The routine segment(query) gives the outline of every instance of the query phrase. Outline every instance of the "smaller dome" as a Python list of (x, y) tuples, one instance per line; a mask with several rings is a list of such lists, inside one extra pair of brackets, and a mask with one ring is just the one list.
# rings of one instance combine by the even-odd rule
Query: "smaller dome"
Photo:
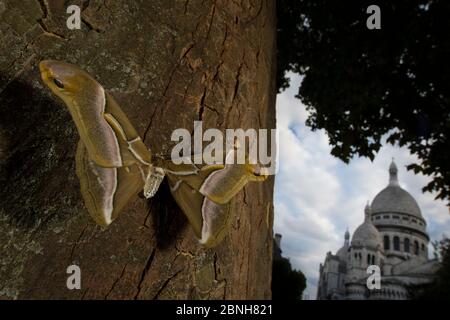
[(371, 213), (371, 209), (368, 203), (365, 209), (365, 219), (364, 223), (359, 226), (355, 231), (352, 238), (351, 245), (354, 246), (361, 246), (370, 248), (377, 249), (382, 247), (382, 242), (380, 234), (376, 227), (373, 224), (370, 218)]

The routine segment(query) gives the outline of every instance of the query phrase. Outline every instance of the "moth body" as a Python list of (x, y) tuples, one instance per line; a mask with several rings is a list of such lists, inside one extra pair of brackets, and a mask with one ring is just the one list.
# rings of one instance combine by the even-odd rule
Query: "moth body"
[(143, 191), (144, 195), (147, 199), (153, 197), (156, 193), (160, 186), (164, 178), (165, 174), (164, 170), (162, 168), (151, 166), (148, 167), (148, 172), (147, 176), (145, 180), (144, 190)]

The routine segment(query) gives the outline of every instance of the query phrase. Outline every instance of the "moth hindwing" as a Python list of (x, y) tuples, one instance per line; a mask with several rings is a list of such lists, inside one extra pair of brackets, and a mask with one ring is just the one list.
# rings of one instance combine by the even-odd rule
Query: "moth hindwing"
[(110, 168), (100, 167), (90, 159), (84, 143), (80, 140), (78, 144), (76, 158), (76, 171), (80, 182), (81, 192), (89, 213), (96, 223), (104, 227), (108, 226), (113, 221), (114, 221), (127, 204), (143, 189), (143, 182), (141, 172), (139, 167), (135, 165), (128, 167)]

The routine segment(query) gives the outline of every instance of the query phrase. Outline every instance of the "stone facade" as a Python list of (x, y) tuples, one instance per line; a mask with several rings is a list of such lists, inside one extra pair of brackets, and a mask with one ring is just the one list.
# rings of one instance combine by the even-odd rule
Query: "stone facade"
[[(388, 186), (375, 197), (371, 205), (366, 205), (364, 222), (356, 229), (350, 243), (350, 235), (348, 230), (345, 234), (344, 246), (334, 254), (328, 251), (324, 263), (320, 265), (320, 274), (318, 288), (317, 299), (336, 299), (357, 300), (376, 299), (403, 300), (409, 298), (408, 287), (428, 283), (432, 280), (439, 265), (438, 260), (429, 260), (428, 255), (429, 237), (426, 230), (426, 222), (416, 201), (408, 192), (400, 187), (398, 180), (396, 164), (392, 162), (389, 169), (390, 178)], [(381, 277), (381, 288), (369, 290), (367, 286), (367, 269), (371, 264), (380, 267)]]

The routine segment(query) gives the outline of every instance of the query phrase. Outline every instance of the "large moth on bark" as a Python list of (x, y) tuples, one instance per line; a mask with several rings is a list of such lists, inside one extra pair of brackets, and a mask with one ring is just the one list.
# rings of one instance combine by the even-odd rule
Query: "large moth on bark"
[[(196, 235), (205, 246), (214, 246), (223, 239), (233, 218), (230, 202), (237, 193), (250, 181), (264, 181), (267, 177), (262, 167), (252, 164), (225, 164), (197, 166), (193, 164), (176, 165), (171, 160), (159, 158), (152, 162), (152, 153), (147, 148), (126, 115), (111, 95), (90, 75), (74, 65), (53, 60), (41, 61), (39, 66), (42, 79), (52, 92), (62, 99), (71, 114), (80, 137), (76, 154), (76, 170), (80, 183), (81, 191), (87, 210), (96, 223), (104, 227), (108, 226), (120, 213), (129, 202), (142, 191), (147, 198), (152, 197), (158, 189), (161, 182), (166, 174), (174, 198), (192, 226)], [(231, 150), (227, 157), (234, 157), (235, 150)]]

